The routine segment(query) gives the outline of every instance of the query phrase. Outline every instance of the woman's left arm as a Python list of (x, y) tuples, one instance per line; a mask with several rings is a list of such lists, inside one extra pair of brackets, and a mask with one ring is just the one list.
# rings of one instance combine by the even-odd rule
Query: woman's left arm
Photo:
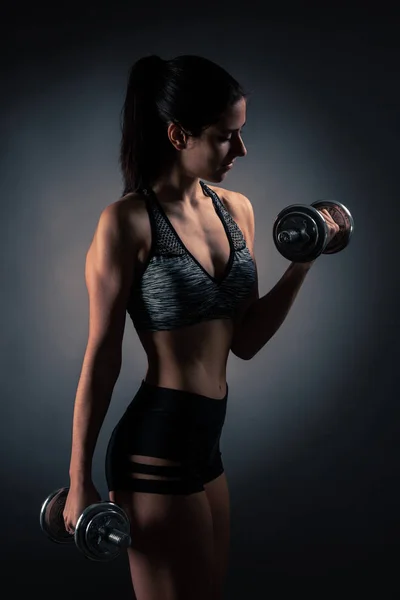
[(253, 302), (246, 310), (239, 323), (236, 324), (231, 349), (234, 354), (244, 360), (249, 360), (255, 356), (273, 336), (278, 330), (286, 318), (304, 281), (312, 263), (291, 263), (279, 281), (267, 294)]
[[(235, 326), (231, 349), (236, 356), (244, 360), (249, 360), (255, 356), (274, 335), (278, 330), (286, 318), (314, 261), (306, 263), (291, 263), (279, 281), (267, 294), (260, 298), (258, 290), (258, 276), (248, 306)], [(253, 209), (250, 200), (241, 194), (236, 194), (238, 204), (241, 208), (242, 222), (246, 231), (246, 242), (255, 263), (254, 248), (255, 223)], [(328, 223), (328, 239), (332, 239), (337, 232), (338, 228), (327, 211), (320, 211)]]

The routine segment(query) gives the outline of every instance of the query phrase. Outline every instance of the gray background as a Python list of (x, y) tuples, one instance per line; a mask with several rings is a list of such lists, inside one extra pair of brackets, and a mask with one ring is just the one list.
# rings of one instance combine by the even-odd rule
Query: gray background
[[(261, 9), (225, 4), (187, 8), (146, 3), (146, 7), (115, 5), (113, 9), (74, 3), (47, 11), (39, 6), (7, 8), (2, 28), (1, 162), (1, 395), (0, 444), (1, 452), (2, 578), (22, 593), (37, 592), (43, 598), (130, 597), (130, 577), (124, 555), (106, 566), (85, 560), (73, 547), (55, 546), (39, 531), (39, 506), (51, 490), (67, 485), (73, 403), (87, 338), (88, 302), (84, 279), (84, 258), (101, 210), (119, 197), (123, 186), (118, 168), (119, 121), (129, 65), (140, 57), (155, 52), (166, 58), (193, 52), (217, 61), (254, 93), (249, 103), (244, 139), (249, 154), (236, 164), (222, 186), (244, 193), (252, 201), (256, 219), (256, 252), (261, 296), (272, 288), (289, 264), (274, 248), (271, 233), (276, 214), (288, 204), (335, 198), (352, 211), (356, 227), (350, 244), (341, 254), (319, 257), (284, 324), (269, 344), (249, 363), (230, 356), (228, 367), (230, 394), (222, 450), (232, 501), (232, 550), (226, 598), (291, 598), (290, 584), (299, 592), (325, 598), (327, 589), (346, 578), (339, 597), (362, 597), (349, 591), (353, 583), (361, 595), (375, 580), (381, 588), (380, 598), (398, 598), (399, 412), (398, 399), (398, 231), (399, 53), (397, 24), (393, 14), (335, 13), (326, 4), (324, 15), (304, 10), (261, 15)], [(93, 473), (99, 490), (105, 498), (104, 453), (110, 432), (138, 388), (146, 368), (145, 356), (131, 323), (127, 319), (122, 369), (96, 450)]]

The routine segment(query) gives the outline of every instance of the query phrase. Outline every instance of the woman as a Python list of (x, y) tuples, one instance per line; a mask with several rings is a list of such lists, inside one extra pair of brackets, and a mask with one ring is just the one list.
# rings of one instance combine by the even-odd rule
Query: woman
[(229, 494), (220, 451), (220, 438), (226, 414), (228, 391), (226, 368), (229, 351), (247, 361), (263, 346), (283, 321), (311, 265), (291, 265), (277, 286), (266, 297), (259, 299), (254, 247), (254, 216), (250, 201), (241, 194), (205, 184), (203, 180), (221, 184), (237, 158), (247, 155), (241, 135), (246, 119), (246, 93), (226, 71), (207, 59), (184, 55), (166, 62), (154, 55), (141, 59), (131, 68), (124, 107), (120, 160), (125, 186), (123, 197), (103, 210), (86, 259), (86, 279), (90, 304), (89, 336), (75, 401), (70, 469), (70, 489), (64, 512), (65, 527), (72, 533), (77, 519), (86, 505), (101, 500), (91, 478), (92, 455), (121, 367), (121, 352), (126, 313), (130, 315), (148, 359), (148, 369), (142, 384), (110, 437), (105, 468), (111, 500), (123, 507), (131, 520), (132, 545), (128, 551), (132, 580), (137, 600), (221, 600), (228, 561), (229, 537)]

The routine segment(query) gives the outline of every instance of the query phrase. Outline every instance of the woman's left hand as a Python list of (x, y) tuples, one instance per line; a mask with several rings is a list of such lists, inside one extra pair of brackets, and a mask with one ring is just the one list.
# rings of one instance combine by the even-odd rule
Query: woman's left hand
[[(335, 222), (330, 214), (327, 209), (318, 210), (321, 214), (326, 222), (328, 231), (327, 234), (327, 241), (326, 245), (328, 245), (340, 230), (339, 225)], [(295, 262), (291, 265), (295, 265), (297, 269), (308, 271), (313, 265), (316, 259), (312, 260), (313, 261), (302, 263), (297, 263)]]
[[(333, 220), (330, 214), (326, 208), (322, 208), (324, 209), (318, 211), (324, 218), (327, 225), (327, 229), (328, 229), (326, 246), (331, 242), (340, 229), (339, 225)], [(309, 262), (303, 263), (294, 263), (297, 269), (305, 270), (307, 271), (311, 268), (314, 263), (316, 259)]]
[(329, 244), (339, 231), (340, 230), (339, 225), (335, 222), (327, 209), (322, 209), (317, 211), (320, 212), (324, 219), (327, 225), (328, 230), (327, 237), (327, 244)]

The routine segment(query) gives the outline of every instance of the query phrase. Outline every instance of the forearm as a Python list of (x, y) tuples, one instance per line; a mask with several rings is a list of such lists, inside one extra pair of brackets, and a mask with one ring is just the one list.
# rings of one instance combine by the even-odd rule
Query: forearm
[(232, 348), (233, 352), (245, 360), (249, 360), (255, 356), (274, 335), (278, 330), (286, 318), (313, 263), (291, 263), (277, 284), (265, 295), (252, 304), (246, 312), (238, 328), (235, 332)]
[(72, 444), (70, 466), (69, 472), (71, 484), (80, 484), (91, 479), (92, 461), (95, 448), (100, 431), (109, 407), (114, 387), (120, 373), (120, 365), (111, 363), (105, 356), (84, 360), (82, 370), (77, 389), (74, 407), (72, 434)]

